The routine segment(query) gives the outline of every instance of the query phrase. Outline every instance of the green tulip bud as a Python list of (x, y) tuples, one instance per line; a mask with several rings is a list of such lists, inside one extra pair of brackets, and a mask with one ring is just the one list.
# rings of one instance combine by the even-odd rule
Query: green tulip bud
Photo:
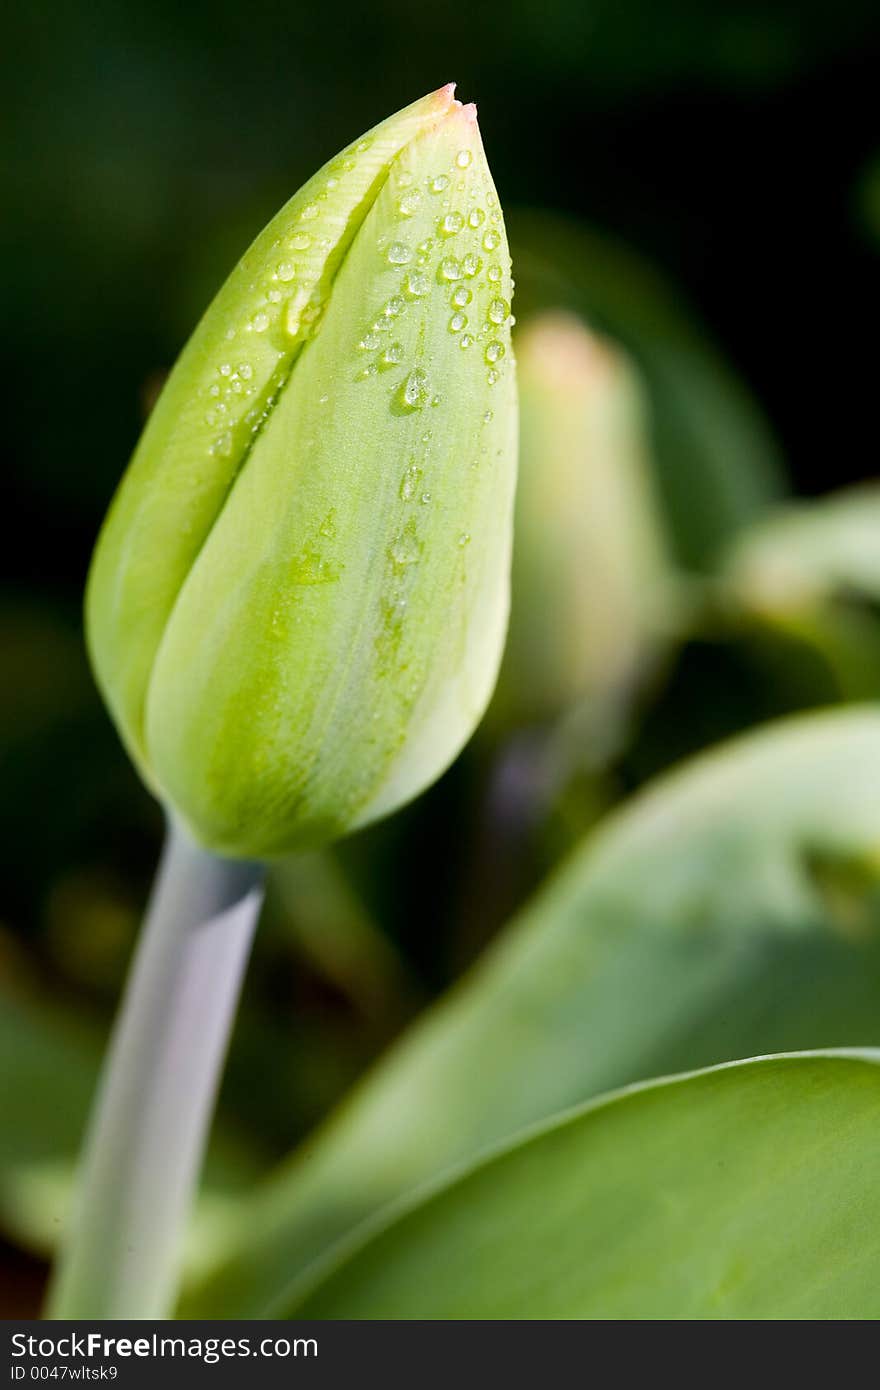
[(569, 314), (552, 311), (530, 321), (516, 336), (522, 428), (513, 567), (513, 599), (509, 637), (495, 709), (500, 717), (516, 722), (552, 717), (580, 702), (618, 698), (660, 637), (669, 601), (669, 568), (652, 484), (645, 399), (636, 371), (624, 354)]
[(458, 104), (450, 85), (393, 116), (328, 164), (303, 187), (258, 237), (212, 303), (170, 376), (119, 489), (95, 550), (87, 594), (87, 636), (96, 676), (125, 743), (151, 788), (207, 847), (232, 856), (264, 857), (328, 840), (394, 810), (440, 774), (474, 730), (493, 688), (506, 627), (516, 444), (516, 397), (509, 324), (512, 281), (506, 235), (472, 107)]

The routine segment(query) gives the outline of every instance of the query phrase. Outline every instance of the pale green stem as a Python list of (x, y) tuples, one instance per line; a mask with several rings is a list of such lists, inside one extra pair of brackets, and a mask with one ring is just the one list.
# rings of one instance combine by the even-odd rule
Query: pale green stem
[(179, 1281), (182, 1237), (201, 1163), (234, 1014), (263, 895), (261, 866), (219, 858), (195, 846), (178, 826), (170, 825), (156, 882), (105, 1065), (86, 1144), (72, 1226), (53, 1280), (46, 1316), (58, 1318), (162, 1318), (171, 1315)]

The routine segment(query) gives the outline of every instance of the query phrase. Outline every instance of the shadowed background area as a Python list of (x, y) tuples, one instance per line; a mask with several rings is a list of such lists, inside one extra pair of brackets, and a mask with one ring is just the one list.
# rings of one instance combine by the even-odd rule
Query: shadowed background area
[[(0, 1107), (0, 1314), (35, 1310), (103, 1040), (118, 995), (158, 849), (162, 819), (131, 771), (93, 687), (82, 648), (80, 602), (91, 547), (110, 497), (168, 367), (218, 284), (264, 222), (316, 167), (383, 116), (451, 78), (479, 108), (484, 141), (511, 233), (520, 327), (541, 310), (574, 312), (625, 351), (645, 394), (653, 480), (686, 611), (738, 531), (789, 493), (812, 497), (876, 475), (876, 351), (870, 337), (880, 303), (880, 132), (876, 113), (880, 26), (875, 3), (602, 0), (439, 6), (390, 3), (285, 7), (260, 0), (127, 5), (101, 1), (10, 9), (4, 20), (2, 172), (4, 503), (0, 517)], [(230, 1061), (195, 1260), (208, 1261), (214, 1223), (317, 1121), (411, 1016), (455, 976), (566, 849), (620, 796), (683, 755), (773, 715), (876, 693), (880, 640), (872, 582), (836, 569), (828, 608), (801, 621), (768, 621), (766, 602), (714, 605), (712, 620), (681, 626), (632, 698), (607, 689), (547, 744), (545, 714), (501, 704), (473, 749), (417, 805), (327, 857), (294, 862), (276, 873)]]

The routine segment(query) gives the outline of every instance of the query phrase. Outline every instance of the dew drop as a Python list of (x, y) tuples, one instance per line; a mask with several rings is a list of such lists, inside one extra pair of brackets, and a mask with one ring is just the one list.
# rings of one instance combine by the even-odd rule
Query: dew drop
[(412, 409), (422, 409), (427, 402), (430, 392), (427, 374), (421, 368), (415, 368), (409, 374), (402, 388), (403, 400), (406, 406)]
[(319, 209), (316, 203), (310, 203), (303, 208), (300, 214), (300, 221), (314, 221), (319, 215)]
[(437, 194), (443, 192), (448, 188), (450, 181), (449, 177), (443, 173), (431, 179), (429, 185), (431, 192)]
[(408, 263), (411, 259), (412, 254), (408, 246), (399, 241), (395, 241), (389, 246), (386, 254), (388, 262), (393, 265), (403, 265)]
[(250, 380), (253, 375), (253, 368), (251, 364), (247, 362), (241, 362), (238, 367), (238, 371), (241, 377), (245, 380)]
[(482, 262), (479, 257), (472, 253), (468, 253), (464, 258), (462, 263), (462, 267), (464, 275), (469, 278), (476, 276), (482, 266)]
[(471, 537), (469, 533), (461, 532), (458, 538), (458, 545), (463, 548), (470, 543)]
[(440, 274), (443, 279), (449, 281), (455, 281), (461, 278), (462, 270), (462, 265), (457, 259), (450, 257), (442, 261), (440, 267)]
[(483, 210), (478, 207), (470, 211), (468, 218), (468, 223), (471, 228), (475, 229), (481, 226), (485, 219), (485, 214)]
[(505, 355), (505, 350), (504, 345), (497, 341), (493, 341), (485, 348), (485, 359), (487, 363), (494, 364), (500, 361)]
[(467, 317), (464, 313), (458, 312), (451, 317), (449, 324), (449, 328), (451, 332), (458, 333), (466, 327), (467, 323)]
[(500, 234), (493, 229), (488, 229), (483, 239), (483, 248), (487, 251), (493, 251), (500, 245)]
[(376, 349), (380, 346), (381, 340), (377, 333), (371, 331), (358, 344), (359, 349), (365, 351), (372, 351)]
[(295, 267), (293, 263), (289, 261), (281, 261), (276, 268), (276, 273), (279, 280), (286, 283), (292, 280), (295, 274)]
[(421, 192), (417, 189), (411, 189), (400, 198), (398, 204), (398, 210), (401, 216), (407, 218), (412, 217), (416, 212), (421, 201)]
[(461, 349), (467, 349), (474, 344), (474, 339), (472, 335), (468, 333), (464, 333), (459, 341), (459, 345)]
[(496, 298), (491, 301), (488, 310), (488, 318), (493, 324), (500, 325), (504, 324), (507, 320), (510, 310), (509, 304), (504, 300), (500, 298)]
[(461, 213), (457, 212), (449, 212), (441, 220), (439, 224), (439, 231), (443, 236), (448, 237), (456, 234), (462, 230), (464, 223), (464, 219)]
[(467, 287), (462, 285), (455, 289), (451, 297), (451, 302), (454, 307), (462, 308), (469, 304), (472, 298), (472, 293)]
[(403, 359), (404, 354), (402, 345), (399, 343), (393, 343), (386, 348), (382, 355), (382, 363), (386, 366), (391, 366), (399, 364)]
[(300, 250), (305, 250), (310, 247), (312, 240), (311, 235), (303, 230), (294, 234), (290, 239), (288, 243), (291, 249)]
[(431, 500), (431, 493), (426, 491), (421, 496), (420, 501), (422, 505), (428, 505)]
[(232, 371), (231, 364), (227, 363), (224, 363), (219, 366), (219, 374), (224, 377), (229, 377)]
[(455, 162), (457, 167), (463, 169), (468, 167), (472, 161), (472, 154), (470, 150), (462, 149), (456, 156)]
[(499, 379), (500, 373), (494, 368), (487, 373), (487, 378), (489, 385), (495, 385)]
[(493, 283), (498, 283), (501, 279), (501, 268), (496, 264), (494, 264), (488, 268), (487, 275), (488, 279)]
[(411, 465), (404, 474), (401, 482), (399, 494), (403, 501), (411, 501), (414, 496), (423, 475), (421, 469), (414, 465)]
[(214, 382), (209, 389), (209, 395), (215, 398), (220, 395), (220, 386)]
[(388, 300), (383, 308), (382, 312), (385, 318), (394, 318), (400, 315), (404, 310), (406, 306), (404, 300), (397, 295)]
[(265, 331), (269, 326), (270, 321), (269, 316), (265, 311), (260, 311), (254, 315), (251, 321), (251, 325), (254, 331), (261, 333)]
[(490, 423), (494, 417), (493, 412), (494, 411), (488, 410), (484, 413), (483, 419), (486, 424)]
[(407, 294), (412, 297), (417, 298), (427, 295), (430, 291), (430, 283), (428, 278), (422, 271), (414, 270), (409, 272), (404, 281), (404, 289)]
[(395, 568), (403, 568), (418, 561), (421, 555), (422, 545), (418, 538), (414, 519), (410, 519), (402, 530), (392, 542), (389, 548), (389, 555)]

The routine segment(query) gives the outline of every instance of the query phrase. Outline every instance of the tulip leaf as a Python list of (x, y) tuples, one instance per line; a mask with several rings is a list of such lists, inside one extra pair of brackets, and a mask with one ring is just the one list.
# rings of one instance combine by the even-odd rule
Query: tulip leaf
[(564, 1107), (646, 1077), (770, 1051), (880, 1043), (880, 907), (878, 901), (880, 714), (866, 708), (787, 720), (697, 759), (650, 788), (593, 832), (455, 990), (411, 1029), (317, 1137), (275, 1175), (244, 1210), (239, 1234), (211, 1281), (195, 1293), (188, 1311), (233, 1317), (261, 1314), (284, 1284), (360, 1221), (397, 1198)]
[(543, 309), (570, 309), (629, 350), (648, 387), (658, 488), (667, 511), (672, 538), (679, 561), (698, 570), (714, 567), (717, 548), (781, 496), (783, 471), (775, 441), (756, 403), (665, 280), (637, 256), (590, 229), (548, 214), (522, 211), (507, 218), (516, 267), (518, 316), (521, 322)]
[(759, 627), (816, 653), (833, 678), (835, 690), (846, 699), (873, 698), (880, 682), (880, 627), (876, 611), (880, 598), (880, 487), (865, 483), (816, 499), (796, 502), (775, 511), (746, 530), (734, 543), (723, 567), (727, 616)]
[(744, 533), (729, 556), (727, 568), (735, 584), (753, 603), (768, 607), (794, 608), (844, 594), (880, 601), (880, 487), (871, 483), (838, 491), (820, 499), (797, 502), (771, 514)]
[(873, 1319), (880, 1315), (880, 1052), (761, 1058), (642, 1086), (608, 1097), (564, 1117), (472, 1168), (345, 1253), (306, 1293), (292, 1293), (277, 1311), (304, 1318), (394, 1319)]

